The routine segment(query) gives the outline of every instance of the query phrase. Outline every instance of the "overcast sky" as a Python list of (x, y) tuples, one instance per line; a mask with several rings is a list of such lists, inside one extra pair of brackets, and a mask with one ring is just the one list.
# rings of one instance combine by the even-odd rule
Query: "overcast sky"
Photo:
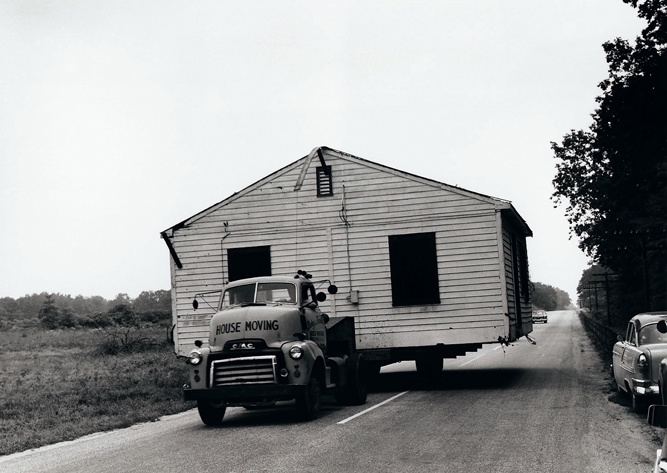
[(327, 146), (401, 170), (511, 201), (533, 230), (529, 251), (531, 280), (559, 287), (576, 299), (576, 285), (588, 262), (569, 235), (563, 208), (554, 209), (550, 198), (556, 164), (549, 146), (571, 130), (589, 127), (600, 81), (608, 77), (602, 43), (617, 37), (634, 40), (644, 24), (622, 0), (481, 0), (337, 2), (303, 1), (87, 1), (1, 0), (0, 13), (0, 297), (46, 292), (112, 298), (123, 292), (134, 298), (143, 290), (170, 289), (169, 253), (158, 233), (309, 153), (315, 146)]

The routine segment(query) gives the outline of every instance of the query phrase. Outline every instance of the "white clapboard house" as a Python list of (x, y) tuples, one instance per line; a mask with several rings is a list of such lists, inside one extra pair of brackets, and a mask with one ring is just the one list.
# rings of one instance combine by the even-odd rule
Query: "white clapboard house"
[[(443, 358), (478, 350), (483, 343), (508, 343), (532, 331), (531, 307), (526, 240), (533, 233), (510, 202), (425, 178), (325, 147), (318, 149), (161, 233), (170, 253), (175, 347), (178, 354), (188, 354), (195, 340), (208, 341), (208, 323), (218, 303), (220, 288), (229, 281), (260, 275), (291, 275), (301, 268), (312, 274), (314, 281), (326, 280), (338, 286), (339, 292), (322, 303), (323, 310), (331, 316), (354, 316), (357, 349), (383, 352), (393, 360), (414, 358), (414, 347), (438, 347)], [(191, 304), (196, 295), (200, 305), (196, 311)]]

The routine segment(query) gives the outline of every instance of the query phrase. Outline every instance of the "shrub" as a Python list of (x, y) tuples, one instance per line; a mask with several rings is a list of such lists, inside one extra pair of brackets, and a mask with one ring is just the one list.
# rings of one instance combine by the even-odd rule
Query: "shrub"
[(105, 316), (105, 324), (99, 326), (104, 336), (99, 346), (100, 354), (115, 355), (121, 353), (131, 353), (144, 351), (152, 349), (160, 345), (160, 342), (153, 337), (146, 335), (146, 331), (142, 330), (142, 326), (154, 324), (146, 324), (144, 317), (137, 314), (128, 306), (123, 304), (119, 304), (112, 308)]
[(150, 312), (137, 313), (138, 317), (142, 323), (157, 324), (163, 326), (171, 326), (171, 311), (152, 311)]

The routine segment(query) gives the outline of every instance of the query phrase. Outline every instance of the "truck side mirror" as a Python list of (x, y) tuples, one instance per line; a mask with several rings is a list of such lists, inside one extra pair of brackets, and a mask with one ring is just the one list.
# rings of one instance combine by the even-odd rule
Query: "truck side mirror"
[(317, 294), (317, 299), (320, 303), (321, 302), (325, 301), (327, 297), (325, 293), (324, 292), (320, 292), (318, 293)]
[(197, 300), (195, 297), (192, 302), (192, 306), (194, 310), (197, 310), (198, 309), (198, 305), (199, 305)]
[(338, 291), (338, 289), (336, 285), (332, 284), (328, 287), (328, 292), (333, 295), (335, 295)]

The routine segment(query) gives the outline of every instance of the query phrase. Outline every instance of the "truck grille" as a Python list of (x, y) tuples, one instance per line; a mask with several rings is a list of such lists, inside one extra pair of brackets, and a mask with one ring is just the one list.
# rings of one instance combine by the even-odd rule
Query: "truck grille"
[(263, 356), (257, 356), (226, 359), (213, 361), (211, 365), (211, 374), (210, 378), (212, 387), (229, 385), (244, 384), (265, 384), (276, 383), (276, 365), (277, 367), (276, 357), (272, 355), (267, 355)]

